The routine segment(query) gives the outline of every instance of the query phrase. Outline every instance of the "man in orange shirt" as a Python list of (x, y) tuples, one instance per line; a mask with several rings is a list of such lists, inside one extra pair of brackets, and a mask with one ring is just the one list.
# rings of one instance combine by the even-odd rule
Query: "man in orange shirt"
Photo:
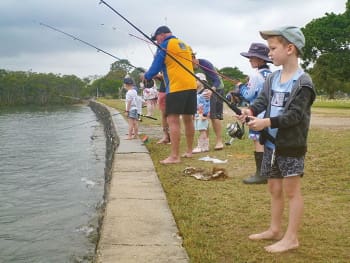
[[(158, 49), (151, 66), (148, 71), (144, 74), (144, 78), (150, 80), (160, 72), (163, 72), (164, 79), (166, 86), (166, 113), (170, 136), (171, 146), (171, 153), (167, 158), (161, 161), (162, 164), (173, 164), (181, 162), (179, 150), (180, 146), (181, 131), (180, 116), (181, 116), (185, 128), (185, 132), (187, 148), (182, 157), (192, 157), (194, 134), (194, 129), (193, 116), (196, 112), (196, 84), (191, 57), (192, 52), (189, 46), (182, 41), (175, 37), (167, 26), (160, 26), (155, 32), (152, 39), (158, 43), (160, 47)], [(184, 67), (188, 70), (187, 72)]]

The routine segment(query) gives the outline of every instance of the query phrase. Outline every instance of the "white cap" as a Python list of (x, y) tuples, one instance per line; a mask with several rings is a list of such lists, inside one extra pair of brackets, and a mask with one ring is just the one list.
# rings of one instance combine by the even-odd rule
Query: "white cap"
[(196, 73), (196, 75), (199, 79), (203, 81), (207, 81), (205, 74), (201, 73)]

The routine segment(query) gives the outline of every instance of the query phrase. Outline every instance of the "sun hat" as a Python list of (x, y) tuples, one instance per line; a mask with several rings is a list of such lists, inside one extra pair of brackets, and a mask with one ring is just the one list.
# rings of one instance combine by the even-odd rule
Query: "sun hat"
[(128, 77), (126, 78), (124, 78), (123, 83), (125, 84), (129, 84), (130, 85), (134, 84), (132, 79)]
[(171, 33), (171, 30), (166, 26), (160, 26), (160, 28), (159, 26), (153, 35), (152, 36), (151, 38), (154, 42), (156, 39), (157, 35), (164, 33)]
[(197, 73), (195, 74), (200, 80), (204, 81), (207, 81), (206, 77), (204, 73)]
[(264, 61), (272, 63), (270, 62), (272, 62), (268, 55), (269, 53), (269, 49), (265, 44), (261, 43), (252, 43), (248, 51), (249, 52), (242, 52), (239, 54), (247, 58), (253, 57), (257, 57), (264, 60)]
[(269, 36), (281, 36), (283, 37), (291, 43), (295, 45), (299, 52), (302, 54), (302, 50), (305, 45), (305, 39), (304, 35), (300, 29), (300, 28), (293, 26), (285, 26), (277, 29), (260, 31), (260, 36), (261, 34), (262, 38), (266, 40)]

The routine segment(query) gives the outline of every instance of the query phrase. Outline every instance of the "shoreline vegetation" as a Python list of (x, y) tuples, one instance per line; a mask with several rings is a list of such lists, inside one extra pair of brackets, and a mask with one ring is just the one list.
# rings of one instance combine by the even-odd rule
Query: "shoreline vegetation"
[[(250, 241), (247, 235), (265, 230), (269, 222), (269, 195), (265, 185), (244, 185), (241, 180), (254, 172), (254, 163), (251, 143), (247, 138), (236, 140), (221, 151), (213, 151), (213, 144), (209, 153), (196, 154), (193, 158), (183, 159), (180, 164), (168, 166), (159, 163), (169, 152), (168, 146), (155, 143), (161, 137), (160, 114), (156, 109), (155, 116), (157, 121), (143, 118), (140, 124), (140, 137), (149, 136), (146, 144), (168, 200), (171, 209), (183, 240), (183, 244), (192, 262), (304, 262), (349, 262), (350, 232), (350, 165), (348, 155), (350, 147), (350, 104), (348, 100), (334, 101), (318, 100), (312, 109), (313, 115), (321, 118), (319, 125), (311, 126), (308, 141), (308, 151), (306, 158), (305, 176), (302, 180), (302, 188), (305, 205), (302, 227), (300, 231), (300, 248), (280, 254), (269, 254), (262, 248), (272, 241)], [(229, 176), (226, 180), (202, 181), (184, 175), (184, 169), (189, 166), (210, 170), (214, 167), (225, 168)], [(117, 109), (124, 109), (124, 100), (99, 99), (100, 102)], [(198, 160), (198, 158), (207, 156), (228, 161), (224, 164), (215, 164)], [(233, 113), (227, 109), (223, 124), (234, 122)], [(341, 121), (340, 126), (321, 125), (338, 117)], [(180, 149), (184, 149), (184, 137)], [(211, 128), (210, 137), (214, 136)], [(284, 222), (288, 221), (285, 213)]]

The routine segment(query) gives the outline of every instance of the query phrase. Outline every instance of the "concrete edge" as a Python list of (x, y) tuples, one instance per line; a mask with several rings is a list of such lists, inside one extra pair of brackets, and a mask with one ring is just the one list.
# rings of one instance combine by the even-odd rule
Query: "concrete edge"
[(176, 262), (185, 263), (189, 262), (189, 258), (182, 244), (182, 240), (178, 235), (178, 228), (167, 202), (165, 194), (154, 168), (149, 152), (140, 139), (132, 140), (122, 140), (118, 135), (123, 135), (127, 132), (128, 124), (118, 111), (103, 104), (92, 100), (89, 105), (104, 124), (107, 143), (105, 185), (105, 191), (104, 195), (105, 205), (100, 222), (99, 234), (94, 262)]

